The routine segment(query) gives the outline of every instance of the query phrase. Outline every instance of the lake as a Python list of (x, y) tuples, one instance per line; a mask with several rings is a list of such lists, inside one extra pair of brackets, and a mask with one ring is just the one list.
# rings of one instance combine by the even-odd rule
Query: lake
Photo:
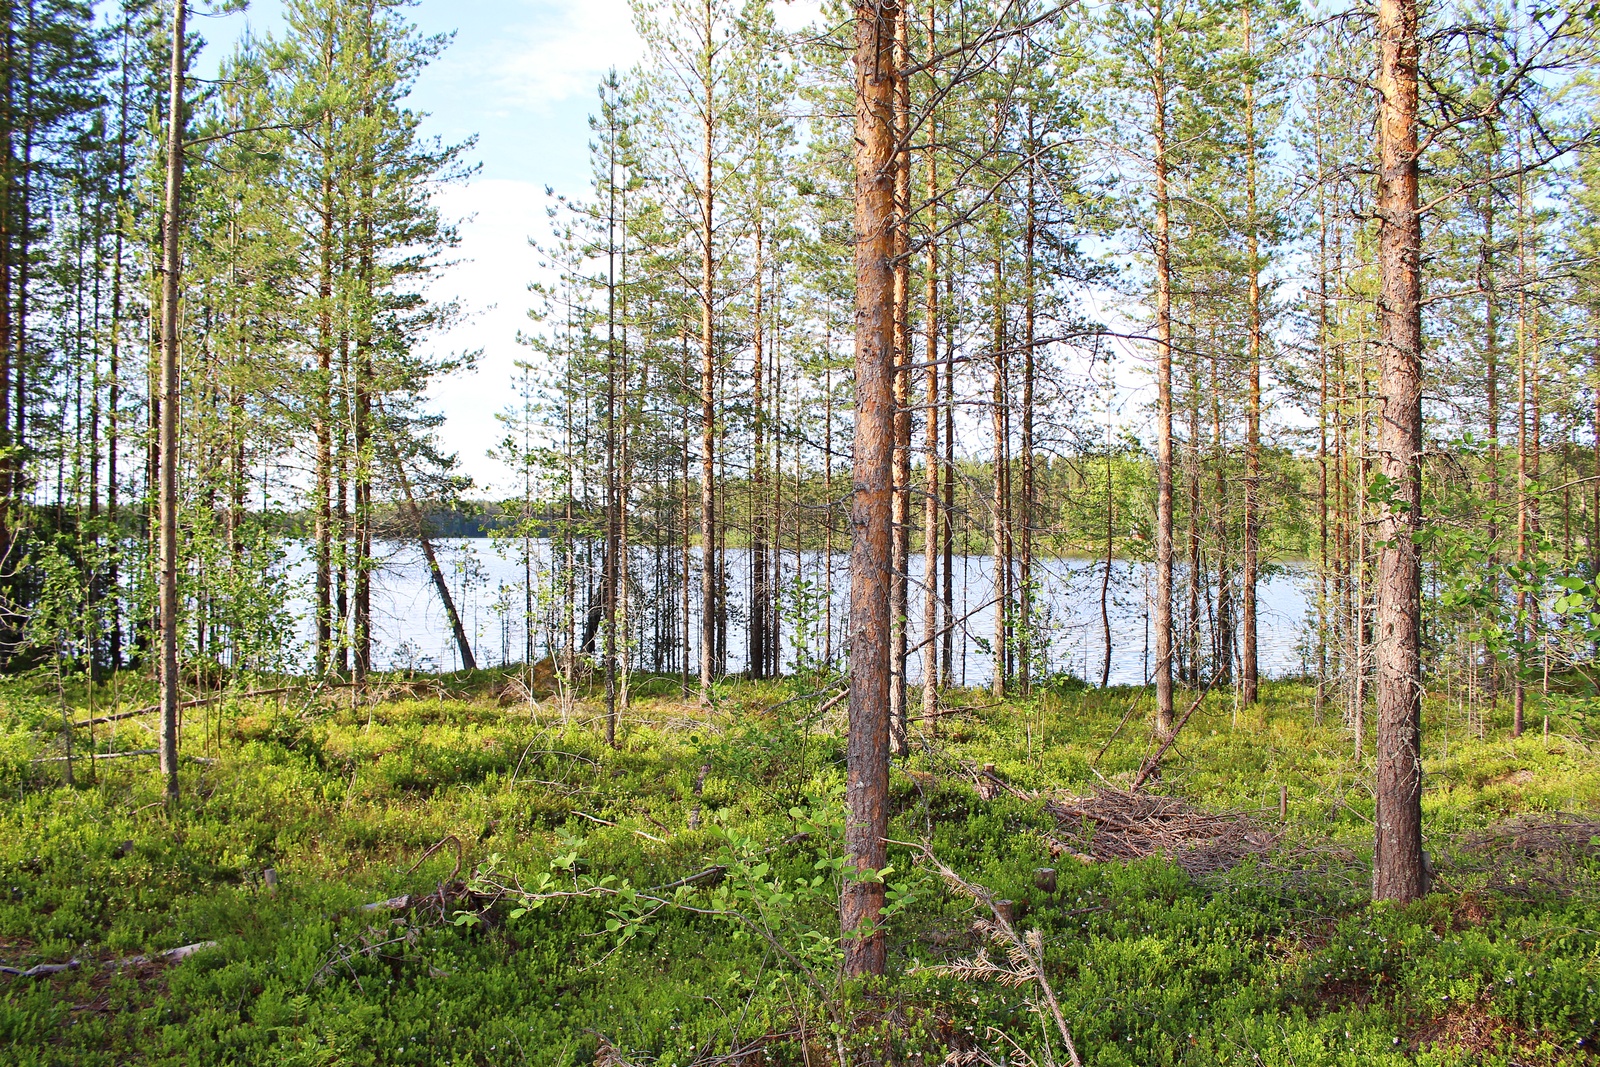
[[(481, 667), (523, 660), (526, 636), (521, 543), (478, 538), (439, 539), (435, 546)], [(419, 549), (408, 541), (377, 545), (380, 563), (373, 580), (374, 657), (377, 668), (455, 669), (460, 658)], [(1101, 561), (1053, 558), (1035, 561), (1039, 643), (1050, 672), (1074, 674), (1098, 682), (1105, 645), (1100, 614)], [(782, 660), (786, 670), (795, 659), (796, 620), (803, 615), (814, 621), (805, 642), (809, 655), (820, 656), (828, 647), (838, 656), (847, 616), (848, 557), (843, 553), (785, 551), (781, 556)], [(1310, 568), (1292, 564), (1271, 569), (1259, 584), (1259, 658), (1264, 677), (1306, 674), (1303, 646), (1308, 607), (1315, 602)], [(1154, 654), (1148, 607), (1155, 567), (1144, 562), (1113, 562), (1109, 606), (1113, 646), (1111, 684), (1138, 684), (1147, 681)], [(954, 682), (964, 685), (986, 685), (992, 677), (992, 658), (985, 648), (993, 633), (992, 560), (985, 556), (956, 556), (953, 606), (959, 623), (954, 640)], [(727, 670), (738, 673), (746, 667), (749, 552), (727, 549), (729, 598)], [(634, 615), (647, 640), (658, 626), (649, 592), (654, 588), (653, 548), (641, 547), (633, 555)], [(911, 648), (921, 641), (923, 559), (919, 553), (911, 560)], [(698, 643), (698, 552), (691, 578), (691, 643)], [(1175, 612), (1181, 625), (1187, 610), (1187, 575), (1178, 567)], [(552, 616), (536, 621), (536, 646), (541, 656), (548, 652)], [(550, 544), (534, 542), (536, 590), (548, 562)], [(833, 574), (831, 641), (827, 634), (827, 567)], [(921, 681), (922, 656), (913, 652), (908, 672), (913, 682)], [(676, 634), (675, 616), (660, 620), (660, 629)], [(581, 623), (587, 598), (580, 583), (578, 618)], [(637, 651), (641, 666), (651, 667), (648, 647)]]

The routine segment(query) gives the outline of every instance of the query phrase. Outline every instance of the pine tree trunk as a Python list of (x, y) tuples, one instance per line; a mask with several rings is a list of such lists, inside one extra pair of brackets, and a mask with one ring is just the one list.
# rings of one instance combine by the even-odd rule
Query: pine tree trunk
[(767, 462), (766, 415), (763, 392), (765, 363), (764, 306), (764, 234), (759, 203), (755, 206), (752, 329), (752, 408), (754, 448), (750, 501), (750, 557), (752, 590), (749, 620), (748, 660), (751, 677), (765, 678), (770, 657), (767, 632), (770, 618), (766, 511), (767, 491)]
[[(699, 199), (702, 247), (700, 308), (701, 314), (701, 355), (700, 378), (701, 412), (701, 473), (700, 496), (701, 590), (700, 701), (709, 707), (715, 670), (718, 632), (717, 623), (718, 585), (715, 518), (715, 454), (716, 404), (714, 312), (714, 208), (713, 185), (714, 151), (714, 82), (708, 69), (704, 73), (702, 186)], [(709, 65), (712, 33), (708, 4), (704, 61)]]
[(1317, 676), (1313, 710), (1314, 723), (1321, 725), (1330, 667), (1328, 649), (1330, 581), (1329, 530), (1329, 371), (1328, 212), (1320, 94), (1314, 120), (1316, 128), (1318, 255), (1317, 291), (1318, 395), (1317, 417), (1318, 423), (1318, 543)]
[(1009, 575), (1010, 567), (1006, 551), (1006, 534), (1005, 525), (1007, 502), (1006, 482), (1007, 452), (1004, 304), (1002, 295), (1003, 277), (1001, 261), (997, 252), (994, 268), (995, 323), (993, 340), (992, 375), (993, 478), (991, 523), (994, 626), (992, 656), (993, 662), (992, 693), (997, 698), (1005, 697), (1008, 678), (1007, 634), (1010, 605)]
[[(911, 445), (910, 372), (910, 246), (909, 233), (910, 189), (910, 156), (907, 144), (910, 132), (909, 81), (896, 73), (894, 80), (894, 195), (895, 199), (893, 285), (895, 370), (894, 387), (895, 408), (892, 515), (890, 732), (892, 753), (902, 757), (909, 752), (907, 729), (907, 632), (909, 624), (909, 573)], [(903, 5), (897, 8), (894, 27), (894, 68), (896, 72), (908, 65), (907, 14)]]
[(1032, 530), (1035, 507), (1035, 483), (1033, 413), (1035, 378), (1036, 280), (1035, 248), (1037, 233), (1037, 213), (1034, 115), (1030, 105), (1028, 112), (1025, 220), (1024, 237), (1024, 299), (1023, 376), (1021, 402), (1021, 541), (1017, 628), (1018, 683), (1024, 695), (1031, 690), (1031, 639), (1033, 589), (1032, 566)]
[(614, 129), (609, 139), (613, 154), (607, 179), (609, 195), (607, 222), (607, 307), (605, 485), (605, 541), (603, 561), (603, 589), (604, 639), (602, 652), (605, 684), (604, 730), (607, 745), (615, 748), (617, 711), (616, 638), (618, 572), (618, 428), (616, 407), (618, 392), (616, 234), (617, 227), (615, 137)]
[(174, 7), (169, 85), (166, 184), (164, 210), (161, 390), (161, 413), (159, 427), (160, 470), (159, 597), (161, 655), (161, 715), (159, 731), (159, 759), (165, 798), (170, 807), (178, 801), (178, 713), (180, 682), (178, 656), (178, 496), (177, 492), (179, 372), (179, 307), (182, 263), (179, 245), (184, 129), (185, 20), (187, 0), (176, 0)]
[[(1244, 484), (1244, 551), (1242, 583), (1240, 700), (1247, 706), (1257, 702), (1259, 685), (1258, 670), (1257, 601), (1259, 561), (1259, 503), (1261, 468), (1261, 355), (1263, 336), (1259, 236), (1257, 225), (1257, 157), (1254, 74), (1248, 74), (1245, 89), (1245, 107), (1248, 285), (1248, 375), (1246, 465)], [(1244, 42), (1247, 59), (1251, 54), (1251, 3), (1247, 0), (1243, 13)]]
[[(1202, 571), (1200, 515), (1201, 509), (1200, 484), (1200, 426), (1198, 338), (1191, 333), (1188, 338), (1190, 357), (1187, 370), (1188, 392), (1189, 439), (1186, 451), (1186, 486), (1187, 490), (1186, 533), (1188, 552), (1188, 588), (1187, 621), (1184, 644), (1186, 655), (1180, 658), (1180, 677), (1192, 685), (1199, 685), (1201, 677), (1201, 623), (1200, 619)], [(1199, 309), (1192, 298), (1189, 305), (1192, 320)]]
[[(330, 495), (332, 490), (332, 360), (333, 340), (332, 307), (334, 238), (333, 231), (333, 190), (330, 158), (325, 156), (322, 182), (318, 323), (316, 354), (319, 378), (316, 383), (316, 427), (314, 527), (315, 551), (315, 673), (321, 677), (328, 668), (333, 635), (331, 594), (332, 576), (332, 516)], [(331, 119), (324, 123), (324, 138), (331, 140)]]
[(1421, 231), (1418, 207), (1418, 13), (1416, 0), (1380, 0), (1378, 19), (1380, 62), (1378, 78), (1380, 166), (1377, 211), (1380, 222), (1380, 371), (1382, 403), (1379, 449), (1381, 470), (1391, 488), (1392, 498), (1380, 505), (1379, 532), (1383, 545), (1379, 558), (1376, 661), (1378, 691), (1376, 848), (1374, 862), (1373, 898), (1409, 901), (1427, 892), (1421, 836), (1421, 716), (1422, 680), (1420, 666), (1421, 571), (1415, 535), (1421, 522), (1420, 458), (1422, 454), (1420, 269)]
[(1165, 40), (1158, 13), (1153, 62), (1156, 72), (1154, 88), (1155, 247), (1157, 384), (1158, 390), (1155, 632), (1156, 734), (1163, 740), (1171, 734), (1173, 719), (1173, 436), (1171, 285), (1167, 140), (1167, 90), (1165, 78)]
[[(895, 98), (894, 33), (900, 10), (897, 0), (858, 0), (855, 6), (855, 266), (856, 288), (855, 418), (851, 503), (850, 684), (847, 754), (846, 844), (849, 860), (858, 872), (873, 872), (885, 867), (888, 793), (891, 588), (893, 467), (895, 436), (894, 378), (896, 373), (894, 280), (895, 148)], [(886, 962), (885, 936), (877, 925), (884, 902), (883, 882), (866, 877), (845, 880), (840, 901), (846, 975), (883, 974)]]
[(374, 381), (373, 349), (375, 344), (373, 316), (376, 304), (374, 249), (374, 201), (370, 170), (363, 198), (358, 266), (361, 308), (357, 339), (354, 389), (353, 462), (352, 480), (355, 524), (354, 597), (352, 624), (354, 678), (358, 693), (362, 693), (372, 666), (372, 620), (371, 605), (373, 522), (373, 466), (371, 454), (371, 434)]
[[(939, 328), (938, 279), (938, 245), (936, 239), (929, 239), (927, 251), (924, 298), (925, 312), (925, 497), (923, 503), (924, 594), (921, 657), (923, 668), (922, 716), (925, 728), (936, 735), (938, 692), (941, 680), (938, 655), (939, 552), (939, 502), (940, 466), (938, 333)], [(926, 198), (929, 205), (929, 232), (937, 233), (937, 154), (931, 148), (926, 155)]]
[(954, 270), (953, 251), (947, 249), (944, 276), (947, 313), (945, 318), (944, 385), (945, 394), (944, 424), (943, 577), (943, 615), (941, 659), (943, 676), (946, 685), (955, 685), (954, 660), (954, 559), (955, 537), (955, 439), (954, 424), (955, 392), (954, 373), (955, 329)]
[[(1501, 474), (1500, 440), (1499, 359), (1496, 282), (1492, 259), (1494, 242), (1494, 208), (1491, 196), (1486, 196), (1481, 200), (1480, 213), (1484, 231), (1480, 245), (1478, 282), (1484, 296), (1484, 339), (1486, 406), (1488, 442), (1488, 474), (1487, 483), (1488, 511), (1486, 534), (1489, 546), (1489, 566), (1492, 602), (1498, 604), (1500, 600), (1498, 537), (1499, 533)], [(1487, 700), (1491, 710), (1498, 706), (1499, 674), (1491, 662), (1486, 673)]]
[(438, 562), (433, 544), (427, 533), (425, 516), (416, 501), (410, 479), (393, 441), (386, 440), (385, 444), (391, 464), (400, 487), (408, 516), (414, 529), (428, 569), (429, 575), (445, 611), (464, 669), (472, 671), (477, 669), (474, 653), (441, 566)]
[[(12, 313), (14, 276), (13, 253), (16, 237), (12, 206), (16, 197), (13, 161), (16, 119), (14, 79), (15, 55), (15, 35), (12, 6), (6, 3), (0, 14), (4, 21), (3, 53), (0, 57), (0, 170), (0, 575), (11, 575), (18, 566), (13, 557), (14, 535), (11, 511), (12, 488), (17, 479), (11, 428), (11, 399), (16, 360)], [(10, 646), (14, 626), (9, 616), (0, 622), (0, 644)], [(0, 577), (0, 596), (9, 601), (13, 586), (11, 579)]]

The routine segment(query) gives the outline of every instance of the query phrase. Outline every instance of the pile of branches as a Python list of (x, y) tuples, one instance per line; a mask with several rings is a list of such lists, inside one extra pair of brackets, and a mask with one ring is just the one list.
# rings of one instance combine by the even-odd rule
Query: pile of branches
[(1282, 835), (1264, 829), (1243, 813), (1212, 813), (1199, 810), (1180, 798), (1153, 795), (1105, 787), (1086, 797), (1063, 797), (1046, 800), (1045, 808), (1076, 843), (1075, 856), (1088, 862), (1130, 861), (1161, 853), (1194, 877), (1229, 870), (1248, 857), (1272, 853)]
[(1450, 844), (1449, 858), (1440, 865), (1447, 875), (1476, 875), (1484, 878), (1484, 889), (1516, 896), (1546, 893), (1600, 897), (1600, 832), (1600, 821), (1585, 816), (1563, 814), (1555, 815), (1529, 815), (1464, 835)]

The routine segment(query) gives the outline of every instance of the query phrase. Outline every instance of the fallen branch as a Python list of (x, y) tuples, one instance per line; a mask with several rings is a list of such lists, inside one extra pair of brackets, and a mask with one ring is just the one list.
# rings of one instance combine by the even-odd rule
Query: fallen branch
[[(177, 963), (201, 951), (216, 947), (217, 942), (208, 940), (148, 955), (138, 955), (108, 962), (104, 965), (114, 971), (156, 963)], [(81, 960), (74, 958), (65, 963), (53, 964), (39, 964), (27, 969), (4, 966), (0, 966), (0, 973), (21, 978), (34, 978), (47, 977), (78, 969), (83, 965)]]
[(61, 762), (86, 758), (98, 760), (125, 757), (154, 755), (158, 753), (158, 749), (141, 749), (104, 753), (88, 753), (71, 756), (43, 757), (30, 760), (30, 763)]
[(1214, 676), (1206, 685), (1184, 713), (1154, 754), (1146, 760), (1129, 788), (1129, 792), (1137, 792), (1146, 780), (1159, 769), (1160, 761), (1176, 740), (1178, 734), (1212, 689), (1216, 680)]
[(0, 973), (22, 978), (33, 978), (46, 977), (65, 972), (78, 969), (81, 965), (81, 960), (74, 958), (63, 964), (39, 964), (27, 969), (23, 969), (6, 966), (0, 966)]
[(140, 955), (112, 962), (109, 966), (118, 970), (154, 963), (177, 963), (201, 951), (218, 946), (217, 942), (208, 940), (168, 950), (151, 955)]
[[(241, 700), (288, 693), (305, 689), (311, 684), (317, 684), (327, 688), (348, 688), (356, 683), (305, 683), (235, 694), (223, 692), (178, 703), (178, 710), (185, 710), (210, 704), (231, 696)], [(161, 710), (161, 704), (155, 704), (74, 722), (73, 727), (80, 728), (125, 720), (155, 713)]]
[(1097, 765), (1112, 743), (1121, 732), (1141, 702), (1143, 694), (1142, 689), (1128, 707), (1118, 725), (1102, 745), (1089, 765), (1093, 767)]
[[(618, 826), (616, 822), (588, 814), (579, 810), (573, 809), (571, 813), (601, 825), (612, 827)], [(635, 829), (629, 829), (633, 834), (655, 842), (665, 844), (665, 840), (654, 835)]]
[(972, 960), (964, 960), (938, 970), (961, 977), (998, 978), (1002, 983), (1013, 987), (1031, 982), (1039, 988), (1066, 1048), (1072, 1067), (1083, 1067), (1055, 993), (1045, 973), (1042, 935), (1036, 928), (1020, 936), (1009, 919), (1009, 907), (1003, 907), (985, 887), (968, 882), (936, 857), (927, 843), (891, 842), (917, 851), (952, 889), (988, 910), (993, 919), (979, 921), (979, 929), (1001, 943), (1005, 948), (1011, 967), (1000, 967), (981, 953)]

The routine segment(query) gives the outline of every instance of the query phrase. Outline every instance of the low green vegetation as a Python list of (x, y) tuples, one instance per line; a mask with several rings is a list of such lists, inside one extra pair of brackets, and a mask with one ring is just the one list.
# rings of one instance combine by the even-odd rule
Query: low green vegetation
[[(669, 681), (644, 683), (612, 749), (602, 745), (595, 701), (532, 704), (488, 673), (390, 684), (361, 704), (346, 691), (282, 694), (187, 712), (182, 811), (165, 813), (149, 757), (77, 762), (68, 788), (59, 756), (63, 700), (85, 718), (82, 695), (11, 680), (0, 694), (0, 962), (19, 968), (78, 959), (80, 968), (44, 978), (0, 977), (0, 1060), (16, 1064), (819, 1064), (1068, 1063), (1041, 985), (974, 923), (991, 913), (932, 873), (922, 845), (969, 883), (1008, 901), (1021, 937), (1037, 930), (1045, 977), (1085, 1064), (1585, 1064), (1600, 1035), (1600, 872), (1586, 827), (1558, 816), (1600, 807), (1600, 767), (1582, 701), (1552, 697), (1526, 738), (1509, 741), (1505, 720), (1471, 728), (1443, 701), (1428, 705), (1426, 818), (1436, 891), (1407, 909), (1369, 904), (1370, 765), (1357, 762), (1337, 711), (1315, 724), (1307, 687), (1274, 683), (1256, 710), (1210, 696), (1146, 791), (1253, 819), (1242, 860), (1194, 862), (1200, 851), (1101, 863), (1105, 829), (1057, 820), (1063, 798), (1128, 783), (1148, 752), (1147, 698), (1135, 690), (1059, 690), (990, 707), (983, 693), (949, 693), (951, 708), (893, 775), (889, 979), (863, 988), (834, 979), (843, 779), (842, 706), (785, 684), (728, 684), (707, 711), (681, 701)], [(129, 719), (96, 734), (100, 752), (149, 748), (147, 726)], [(202, 940), (217, 944), (178, 963), (114, 964)], [(359, 910), (406, 893), (405, 907)], [(1523, 835), (1488, 832), (1516, 818)], [(1010, 985), (995, 970), (1022, 968)]]

